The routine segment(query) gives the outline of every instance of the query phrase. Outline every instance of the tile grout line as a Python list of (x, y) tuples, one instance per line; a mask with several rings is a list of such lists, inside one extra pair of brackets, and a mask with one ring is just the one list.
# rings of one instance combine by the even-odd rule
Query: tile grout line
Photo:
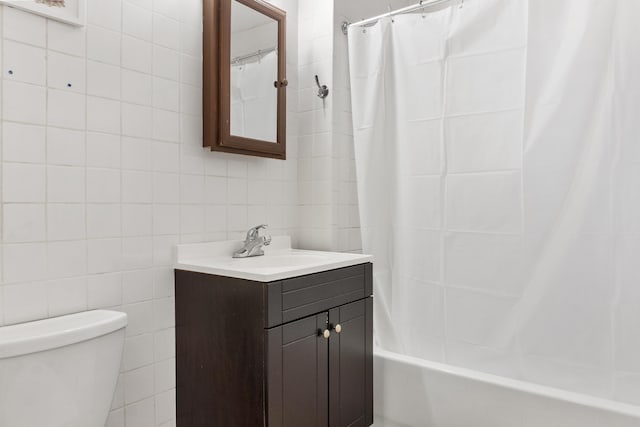
[[(4, 241), (5, 237), (4, 220), (4, 175), (4, 116), (3, 99), (0, 99), (0, 326), (4, 325), (4, 276)], [(4, 52), (4, 5), (0, 5), (0, 52)], [(0, 69), (0, 97), (4, 96), (4, 69)], [(4, 58), (0, 57), (0, 63), (2, 68), (4, 68)]]
[[(44, 239), (45, 240), (44, 247), (45, 266), (44, 279), (49, 279), (50, 262), (49, 257), (49, 166), (49, 156), (48, 154), (49, 134), (49, 54), (48, 47), (49, 43), (48, 39), (49, 19), (44, 18), (45, 36), (45, 42), (44, 46), (45, 62), (44, 66), (45, 80), (44, 84), (45, 96), (44, 138), (44, 188), (45, 192), (44, 209), (44, 228), (45, 232)], [(44, 287), (45, 285), (45, 291), (46, 309), (47, 317), (51, 317), (50, 302), (50, 295), (49, 286), (46, 285), (46, 281), (42, 281)]]

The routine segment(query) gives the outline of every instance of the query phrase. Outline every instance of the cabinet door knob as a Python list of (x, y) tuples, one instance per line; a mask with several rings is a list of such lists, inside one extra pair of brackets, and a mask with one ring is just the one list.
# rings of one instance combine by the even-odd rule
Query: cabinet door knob
[(323, 330), (325, 331), (321, 330), (318, 331), (320, 336), (322, 336), (326, 339), (328, 339), (329, 338), (331, 334), (329, 329), (328, 329)]
[(336, 333), (340, 334), (339, 333), (341, 332), (342, 328), (340, 324), (337, 324), (334, 329), (335, 329)]

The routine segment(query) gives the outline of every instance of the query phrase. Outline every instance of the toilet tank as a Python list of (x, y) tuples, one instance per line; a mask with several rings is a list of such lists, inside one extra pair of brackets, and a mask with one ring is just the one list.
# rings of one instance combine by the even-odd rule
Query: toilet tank
[(117, 382), (122, 354), (127, 317), (124, 313), (102, 310), (96, 310), (4, 327), (0, 327), (0, 427), (104, 427)]

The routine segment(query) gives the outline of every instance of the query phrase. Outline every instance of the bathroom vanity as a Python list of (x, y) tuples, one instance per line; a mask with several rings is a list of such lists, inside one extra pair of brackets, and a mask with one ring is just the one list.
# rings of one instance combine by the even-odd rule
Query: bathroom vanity
[(364, 255), (296, 250), (291, 249), (289, 239), (275, 237), (265, 256), (235, 260), (230, 256), (243, 242), (208, 243), (178, 246), (175, 266), (176, 298), (177, 427), (244, 426), (295, 427), (328, 426), (333, 427), (370, 426), (373, 422), (372, 309), (372, 257)]

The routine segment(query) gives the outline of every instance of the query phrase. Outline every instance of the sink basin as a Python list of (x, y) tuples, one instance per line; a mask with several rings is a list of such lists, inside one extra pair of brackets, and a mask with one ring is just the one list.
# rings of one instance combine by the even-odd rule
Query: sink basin
[(272, 240), (271, 246), (264, 246), (265, 256), (245, 258), (232, 258), (232, 253), (243, 245), (243, 241), (232, 241), (177, 245), (174, 269), (191, 271), (263, 282), (270, 282), (303, 275), (370, 262), (373, 256), (347, 253), (315, 251), (292, 249), (290, 238), (286, 236), (275, 236)]

